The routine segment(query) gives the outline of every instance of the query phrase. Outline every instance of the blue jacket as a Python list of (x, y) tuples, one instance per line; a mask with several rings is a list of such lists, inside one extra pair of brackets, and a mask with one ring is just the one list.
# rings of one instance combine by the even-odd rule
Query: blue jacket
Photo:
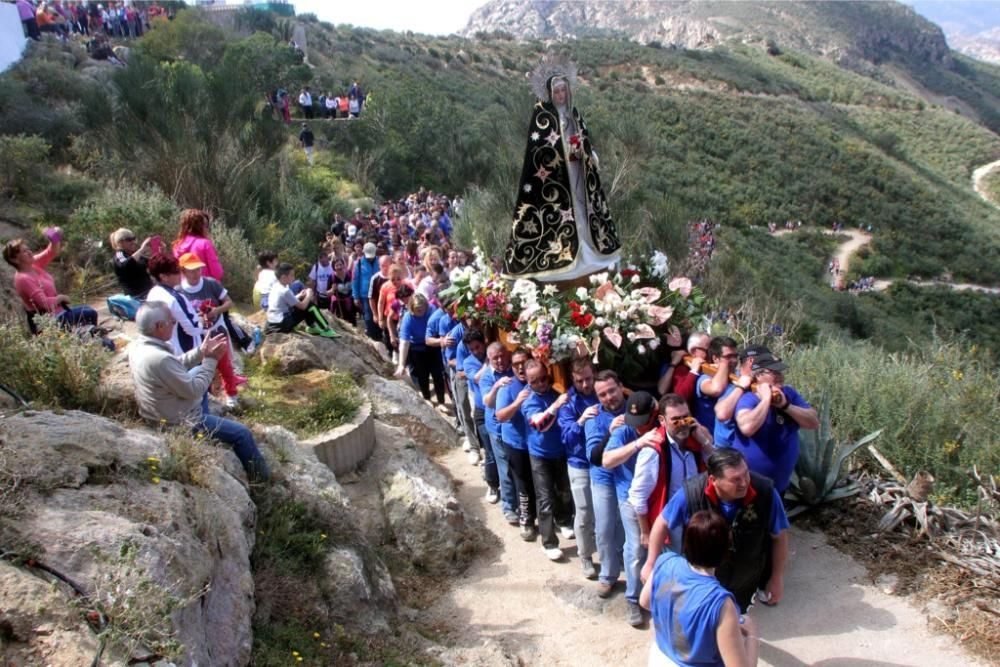
[(366, 321), (372, 319), (372, 314), (370, 306), (368, 302), (368, 290), (373, 276), (378, 273), (379, 268), (378, 263), (378, 257), (370, 259), (362, 256), (355, 264), (353, 271), (352, 286), (352, 298), (362, 302), (363, 317)]

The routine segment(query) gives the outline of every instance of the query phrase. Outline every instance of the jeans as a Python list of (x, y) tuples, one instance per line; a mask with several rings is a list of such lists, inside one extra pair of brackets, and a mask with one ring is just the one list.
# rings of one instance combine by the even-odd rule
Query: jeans
[(581, 559), (590, 560), (597, 549), (595, 539), (595, 526), (589, 469), (584, 469), (568, 466), (568, 476), (575, 510), (574, 521), (574, 531), (577, 543), (577, 551)]
[(253, 435), (247, 427), (238, 422), (204, 413), (199, 421), (192, 426), (193, 433), (201, 433), (226, 444), (230, 445), (246, 471), (250, 481), (266, 481), (269, 477), (269, 470), (267, 464), (256, 445)]
[(565, 525), (569, 523), (569, 513), (560, 496), (560, 492), (568, 488), (567, 467), (565, 458), (545, 458), (529, 455), (533, 482), (535, 487), (538, 527), (544, 548), (558, 548), (559, 544), (557, 529), (557, 523)]
[(595, 534), (600, 563), (600, 574), (599, 581), (604, 584), (613, 585), (618, 579), (623, 565), (622, 561), (624, 534), (615, 488), (610, 485), (598, 484), (591, 482), (591, 494), (595, 524)]
[(453, 385), (454, 389), (455, 409), (466, 438), (473, 447), (477, 446), (477, 438), (474, 431), (474, 425), (469, 400), (469, 392), (467, 378), (458, 375), (456, 370), (452, 369)]
[(67, 308), (56, 316), (56, 320), (64, 327), (87, 325), (96, 326), (98, 319), (97, 313), (92, 307), (85, 306), (72, 306)]
[(626, 588), (625, 597), (629, 602), (638, 603), (639, 596), (642, 586), (640, 574), (646, 559), (647, 549), (641, 546), (641, 533), (640, 528), (635, 510), (628, 501), (623, 501), (619, 505), (623, 529), (625, 534), (624, 557), (624, 567), (626, 578)]
[(486, 431), (485, 424), (485, 411), (480, 408), (476, 408), (474, 415), (474, 421), (477, 440), (484, 453), (484, 458), (482, 463), (484, 480), (491, 489), (497, 489), (499, 485), (498, 469), (489, 435)]
[(510, 470), (514, 478), (518, 499), (518, 507), (519, 523), (522, 528), (535, 525), (535, 492), (529, 455), (527, 449), (518, 449), (505, 444)]
[(506, 514), (514, 512), (517, 502), (517, 493), (513, 474), (511, 470), (506, 446), (503, 444), (500, 434), (489, 434), (498, 474), (502, 511)]

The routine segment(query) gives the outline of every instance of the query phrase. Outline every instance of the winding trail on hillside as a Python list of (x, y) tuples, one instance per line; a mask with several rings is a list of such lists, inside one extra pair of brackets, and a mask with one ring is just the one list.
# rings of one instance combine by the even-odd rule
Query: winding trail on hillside
[[(500, 543), (476, 559), (429, 608), (420, 611), (421, 618), (444, 632), (445, 643), (468, 648), (494, 642), (523, 665), (621, 667), (645, 665), (652, 636), (650, 629), (634, 630), (625, 623), (625, 602), (620, 591), (607, 601), (595, 597), (594, 583), (583, 578), (576, 558), (554, 563), (546, 560), (538, 542), (527, 543), (520, 540), (517, 529), (506, 524), (498, 506), (487, 504), (479, 467), (470, 466), (463, 451), (453, 448), (437, 459), (456, 481), (458, 499), (468, 514), (483, 522), (484, 529), (495, 536)], [(823, 534), (792, 529), (785, 598), (777, 607), (752, 610), (761, 628), (761, 666), (790, 667), (849, 665), (856, 667), (940, 667), (944, 665), (981, 666), (987, 664), (965, 653), (954, 638), (930, 633), (925, 616), (904, 597), (888, 595), (873, 584), (862, 566), (830, 545)], [(575, 556), (575, 541), (562, 541), (565, 555)]]
[[(857, 230), (849, 229), (843, 229), (837, 232), (823, 229), (822, 233), (831, 236), (847, 235), (849, 239), (839, 244), (835, 250), (834, 257), (838, 261), (843, 275), (848, 273), (850, 259), (852, 255), (871, 242), (873, 238), (871, 234)], [(935, 280), (911, 280), (904, 281), (917, 287), (945, 287), (953, 291), (972, 291), (989, 294), (1000, 294), (1000, 287), (966, 283), (958, 283)], [(874, 284), (874, 288), (877, 292), (886, 290), (896, 281), (888, 279), (877, 279)], [(776, 231), (771, 235), (778, 237), (793, 233), (797, 230), (782, 229)], [(986, 166), (993, 168), (1000, 167), (1000, 161)], [(985, 199), (985, 195), (980, 193)]]
[(992, 172), (1000, 168), (1000, 160), (998, 160), (982, 166), (974, 170), (972, 176), (973, 187), (977, 194), (988, 203), (996, 207), (1000, 208), (1000, 202), (997, 202), (990, 198), (985, 187), (985, 180)]

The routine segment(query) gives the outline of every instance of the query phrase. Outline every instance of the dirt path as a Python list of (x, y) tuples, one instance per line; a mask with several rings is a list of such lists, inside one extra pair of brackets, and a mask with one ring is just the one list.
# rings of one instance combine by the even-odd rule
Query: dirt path
[(987, 176), (995, 170), (1000, 168), (1000, 160), (998, 160), (982, 166), (974, 170), (972, 177), (973, 186), (975, 191), (987, 202), (995, 206), (1000, 207), (1000, 203), (993, 200), (989, 197), (985, 189), (984, 182)]
[[(594, 583), (583, 579), (576, 559), (554, 564), (545, 559), (538, 542), (526, 544), (503, 519), (497, 506), (487, 505), (479, 468), (469, 466), (462, 451), (451, 451), (440, 460), (459, 484), (458, 497), (464, 508), (500, 540), (500, 545), (475, 561), (454, 585), (421, 614), (436, 626), (447, 630), (447, 642), (460, 646), (478, 646), (491, 639), (524, 665), (565, 666), (646, 665), (651, 630), (634, 630), (625, 623), (625, 603), (620, 593), (605, 602), (593, 595)], [(861, 566), (828, 544), (822, 534), (793, 530), (785, 600), (778, 607), (754, 609), (763, 639), (760, 664), (775, 667), (821, 666), (826, 667), (920, 667), (977, 666), (986, 664), (964, 653), (952, 638), (930, 634), (925, 617), (904, 598), (887, 595), (873, 585)], [(575, 555), (574, 541), (562, 542), (566, 555)]]
[(872, 238), (871, 234), (851, 229), (842, 229), (840, 232), (834, 232), (826, 229), (824, 233), (830, 235), (846, 235), (851, 238), (838, 246), (834, 256), (839, 263), (841, 272), (846, 275), (848, 273), (850, 257), (862, 247), (870, 242)]

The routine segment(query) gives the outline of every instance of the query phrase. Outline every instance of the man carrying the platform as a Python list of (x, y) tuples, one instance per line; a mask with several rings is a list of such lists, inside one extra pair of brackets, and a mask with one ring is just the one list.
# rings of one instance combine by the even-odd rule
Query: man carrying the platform
[(517, 515), (514, 522), (507, 516), (508, 522), (519, 525), (521, 538), (527, 541), (533, 541), (537, 535), (535, 528), (535, 494), (526, 437), (526, 425), (520, 408), (532, 392), (527, 382), (526, 365), (532, 359), (530, 351), (525, 348), (518, 348), (512, 353), (511, 362), (514, 378), (498, 392), (496, 407), (496, 417), (500, 425), (501, 439), (507, 455), (511, 472), (514, 478), (518, 499)]
[(565, 451), (557, 421), (558, 410), (567, 403), (568, 397), (553, 390), (547, 367), (536, 359), (526, 363), (526, 375), (531, 392), (520, 408), (526, 424), (527, 443), (532, 476), (536, 497), (538, 528), (542, 538), (542, 547), (546, 557), (554, 561), (560, 560), (563, 554), (559, 546), (559, 534), (568, 539), (575, 537), (568, 527), (572, 520), (571, 509), (566, 506), (569, 495), (569, 484)]
[(657, 389), (661, 395), (668, 393), (675, 393), (683, 397), (689, 404), (693, 401), (695, 394), (695, 385), (700, 373), (700, 367), (708, 358), (710, 339), (709, 333), (695, 332), (689, 335), (686, 348), (689, 355), (692, 359), (690, 363), (683, 361), (684, 354), (671, 354), (671, 365), (662, 369)]
[(691, 516), (702, 509), (720, 513), (731, 527), (732, 545), (730, 555), (715, 573), (720, 583), (734, 595), (742, 613), (748, 610), (759, 588), (761, 602), (777, 604), (783, 597), (783, 583), (788, 554), (788, 521), (780, 496), (769, 479), (750, 472), (743, 454), (732, 448), (718, 448), (708, 458), (707, 471), (686, 481), (680, 490), (674, 494), (651, 528), (648, 560), (642, 571), (643, 580), (647, 579), (669, 533), (686, 526)]
[(790, 386), (783, 384), (787, 364), (770, 354), (761, 354), (752, 362), (751, 371), (757, 385), (755, 393), (745, 394), (739, 399), (736, 409), (737, 432), (733, 447), (743, 453), (751, 471), (771, 479), (780, 496), (787, 488), (799, 454), (798, 428), (815, 429), (820, 426), (816, 411)]
[(517, 515), (513, 513), (517, 502), (516, 486), (509, 465), (509, 459), (503, 446), (500, 425), (496, 417), (497, 396), (500, 390), (514, 378), (511, 368), (511, 353), (501, 342), (492, 342), (487, 349), (487, 357), (489, 361), (489, 368), (479, 380), (480, 390), (485, 408), (485, 427), (489, 440), (489, 445), (497, 470), (499, 489), (491, 489), (487, 496), (489, 502), (496, 503), (499, 498), (505, 518)]
[(729, 375), (732, 368), (736, 366), (738, 360), (737, 345), (732, 338), (721, 336), (712, 338), (709, 345), (708, 361), (716, 365), (716, 370), (713, 374), (702, 373), (697, 376), (695, 383), (695, 397), (689, 402), (692, 413), (699, 424), (708, 429), (710, 433), (714, 431), (715, 423), (715, 414), (714, 410), (716, 402), (729, 385)]
[(610, 596), (621, 572), (624, 534), (612, 472), (602, 466), (603, 455), (611, 434), (624, 426), (625, 399), (622, 385), (615, 371), (606, 368), (595, 375), (594, 390), (600, 404), (600, 409), (594, 417), (584, 422), (584, 433), (587, 458), (591, 465), (590, 472), (591, 494), (593, 505), (596, 543), (600, 561), (597, 595), (603, 599)]
[(755, 358), (761, 354), (770, 354), (769, 349), (761, 345), (753, 345), (745, 348), (739, 355), (739, 377), (735, 383), (730, 383), (716, 402), (714, 410), (716, 419), (713, 435), (716, 447), (730, 447), (736, 439), (736, 422), (734, 417), (737, 403), (741, 397), (749, 392), (752, 381), (751, 367)]
[(467, 384), (472, 410), (472, 422), (475, 439), (473, 443), (473, 451), (478, 459), (481, 449), (486, 457), (483, 462), (483, 475), (489, 487), (496, 488), (498, 484), (495, 461), (489, 460), (486, 448), (489, 444), (485, 428), (485, 409), (480, 392), (479, 380), (488, 368), (486, 361), (486, 342), (484, 334), (478, 329), (467, 328), (462, 338), (462, 346), (467, 353), (461, 357), (462, 371)]
[(597, 579), (598, 572), (593, 562), (593, 554), (596, 550), (593, 505), (591, 490), (590, 465), (586, 450), (585, 424), (599, 414), (600, 406), (594, 388), (595, 371), (589, 358), (575, 359), (571, 367), (572, 386), (567, 393), (568, 400), (560, 410), (558, 416), (559, 426), (567, 457), (568, 473), (575, 511), (573, 527), (577, 543), (577, 549), (584, 575), (587, 579)]

